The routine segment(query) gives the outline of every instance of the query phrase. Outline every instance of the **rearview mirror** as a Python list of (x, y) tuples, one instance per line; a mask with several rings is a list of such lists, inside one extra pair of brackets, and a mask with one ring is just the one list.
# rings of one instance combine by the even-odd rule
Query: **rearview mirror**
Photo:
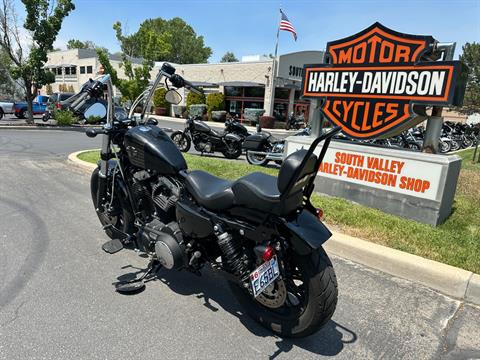
[(167, 91), (165, 95), (165, 99), (168, 103), (176, 105), (180, 103), (182, 99), (182, 97), (176, 90), (172, 89), (171, 89)]
[(84, 117), (87, 119), (91, 117), (100, 118), (100, 119), (104, 119), (107, 113), (107, 109), (105, 105), (105, 104), (97, 102), (95, 103), (94, 103), (90, 106), (84, 111)]

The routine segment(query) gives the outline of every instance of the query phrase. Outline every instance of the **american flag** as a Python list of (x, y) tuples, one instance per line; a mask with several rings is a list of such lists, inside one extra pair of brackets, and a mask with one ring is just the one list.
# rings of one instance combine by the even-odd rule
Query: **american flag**
[(280, 8), (281, 18), (279, 26), (279, 30), (281, 30), (288, 31), (292, 33), (295, 40), (296, 42), (297, 38), (297, 34), (292, 24)]

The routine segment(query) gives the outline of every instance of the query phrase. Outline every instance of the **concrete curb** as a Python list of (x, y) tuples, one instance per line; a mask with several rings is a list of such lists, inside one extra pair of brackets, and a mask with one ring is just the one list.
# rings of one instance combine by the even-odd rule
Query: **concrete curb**
[(100, 149), (92, 149), (88, 150), (84, 150), (75, 152), (68, 155), (68, 161), (72, 163), (77, 167), (85, 171), (86, 172), (92, 172), (97, 166), (98, 165), (88, 162), (84, 161), (78, 158), (78, 155), (84, 152), (93, 151), (97, 151)]
[(85, 132), (85, 130), (89, 128), (87, 127), (68, 127), (48, 126), (44, 126), (22, 125), (24, 126), (18, 125), (0, 125), (0, 130), (8, 129), (9, 130), (27, 130), (31, 131), (34, 130), (44, 131), (48, 130), (61, 131), (68, 131)]
[(407, 253), (346, 235), (340, 233), (334, 232), (332, 238), (326, 244), (325, 248), (333, 254), (398, 277), (410, 280), (436, 290), (444, 294), (460, 299), (464, 299), (474, 303), (480, 305), (480, 277), (477, 275), (478, 284), (474, 284), (471, 280), (475, 274), (469, 271)]
[[(423, 285), (446, 295), (475, 304), (480, 306), (480, 275), (462, 269), (390, 248), (337, 232), (332, 232), (334, 236), (325, 243), (325, 249), (331, 254), (404, 279)], [(96, 168), (94, 164), (78, 159), (78, 154), (97, 149), (74, 152), (68, 156), (69, 161), (89, 172)]]

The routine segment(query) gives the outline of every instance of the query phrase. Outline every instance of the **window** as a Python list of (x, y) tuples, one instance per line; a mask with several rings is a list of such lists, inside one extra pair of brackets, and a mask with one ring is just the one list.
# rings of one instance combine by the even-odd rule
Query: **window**
[(57, 75), (62, 75), (62, 68), (60, 67), (56, 69), (57, 71)]
[(242, 96), (242, 88), (238, 87), (225, 87), (224, 90), (225, 95), (228, 96)]
[(91, 66), (87, 66), (87, 74), (92, 74), (93, 72), (93, 67)]
[(263, 87), (245, 87), (244, 90), (244, 96), (247, 97), (255, 97), (264, 98), (265, 92), (265, 88)]
[(275, 91), (275, 99), (283, 99), (288, 100), (289, 98), (289, 96), (290, 90), (286, 88), (276, 88)]
[(74, 66), (75, 67), (71, 67), (71, 73), (72, 75), (76, 75), (76, 67)]
[(85, 74), (85, 66), (80, 66), (80, 74)]
[(71, 68), (69, 67), (65, 67), (65, 75), (70, 75), (70, 72)]

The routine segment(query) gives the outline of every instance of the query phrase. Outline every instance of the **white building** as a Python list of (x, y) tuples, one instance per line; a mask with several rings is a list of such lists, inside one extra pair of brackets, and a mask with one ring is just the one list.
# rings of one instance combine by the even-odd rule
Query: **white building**
[[(257, 56), (244, 57), (241, 62), (228, 63), (194, 64), (172, 65), (177, 69), (177, 73), (195, 85), (203, 87), (208, 92), (214, 92), (218, 91), (224, 93), (226, 98), (226, 110), (242, 117), (245, 108), (254, 108), (265, 109), (267, 114), (273, 114), (278, 120), (285, 120), (290, 112), (304, 113), (307, 119), (309, 102), (300, 99), (300, 90), (303, 71), (303, 66), (307, 64), (322, 63), (324, 53), (320, 51), (303, 51), (280, 56), (275, 70), (273, 59)], [(74, 90), (78, 91), (83, 83), (90, 78), (95, 77), (100, 65), (94, 50), (86, 49), (75, 49), (71, 50), (51, 52), (46, 66), (56, 73), (56, 82), (51, 86), (54, 92), (58, 91), (60, 84), (72, 85)], [(120, 66), (121, 62), (120, 57), (111, 56), (111, 65), (117, 69), (119, 77), (125, 77), (124, 73)], [(162, 63), (157, 63), (152, 72), (153, 80)], [(141, 63), (141, 59), (134, 59), (133, 63)]]

